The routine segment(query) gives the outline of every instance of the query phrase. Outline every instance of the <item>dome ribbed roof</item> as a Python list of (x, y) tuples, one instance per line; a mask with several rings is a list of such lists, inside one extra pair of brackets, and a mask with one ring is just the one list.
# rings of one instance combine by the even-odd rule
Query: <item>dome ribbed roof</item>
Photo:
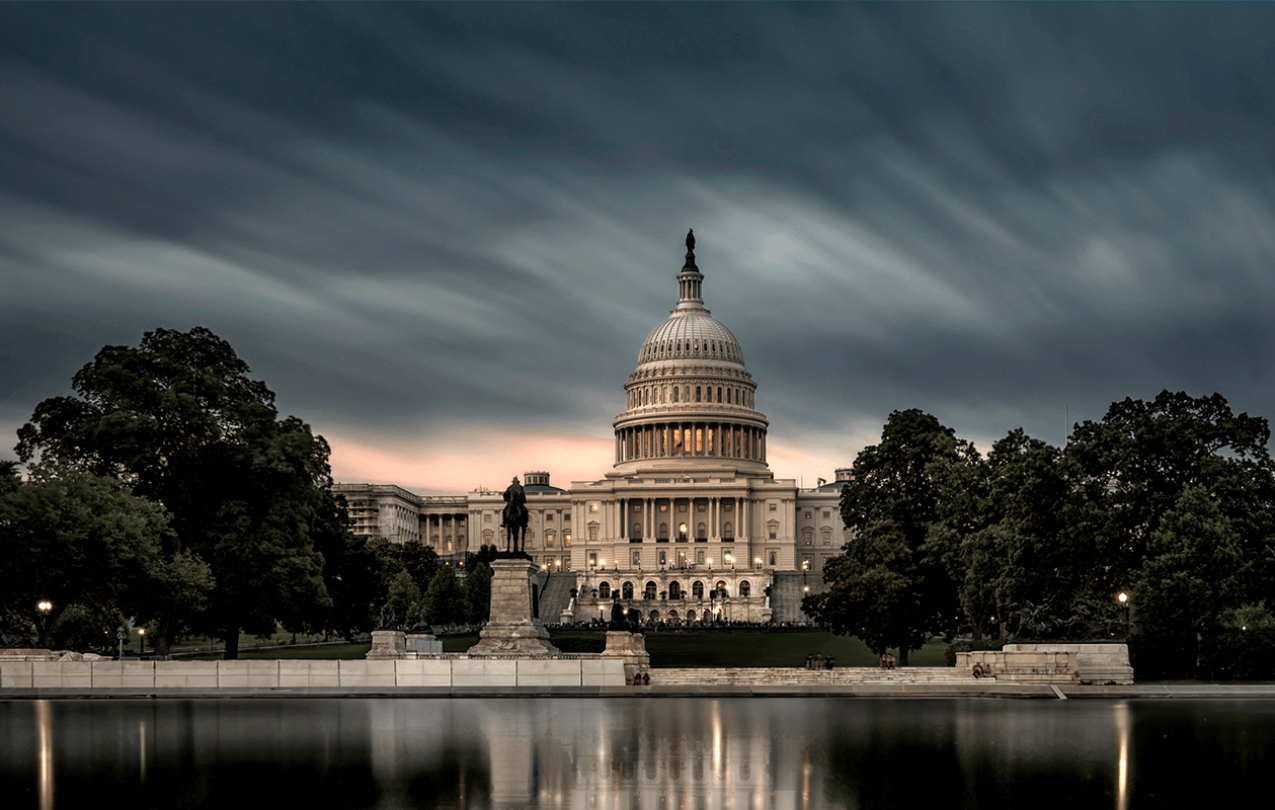
[(744, 364), (742, 352), (737, 340), (727, 327), (701, 310), (700, 312), (677, 312), (653, 329), (642, 345), (639, 354), (639, 365), (646, 363), (678, 358), (690, 358), (726, 361)]

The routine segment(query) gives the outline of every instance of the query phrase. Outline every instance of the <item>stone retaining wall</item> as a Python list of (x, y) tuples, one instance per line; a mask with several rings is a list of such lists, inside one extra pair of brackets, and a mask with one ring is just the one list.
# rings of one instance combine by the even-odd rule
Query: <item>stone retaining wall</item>
[(803, 668), (712, 668), (650, 669), (652, 686), (732, 685), (737, 686), (768, 685), (794, 685), (827, 686), (873, 683), (886, 684), (933, 684), (940, 683), (973, 684), (979, 681), (967, 672), (948, 667), (912, 667), (890, 670), (875, 668), (856, 667), (828, 670), (807, 670)]
[(584, 657), (556, 658), (441, 657), (436, 659), (396, 660), (308, 660), (170, 661), (0, 661), (0, 689), (58, 688), (203, 689), (293, 688), (316, 687), (533, 687), (560, 686), (596, 687), (625, 685), (624, 663), (619, 658)]
[(956, 669), (969, 673), (976, 663), (987, 673), (998, 679), (1024, 683), (1080, 684), (1107, 684), (1128, 685), (1134, 683), (1133, 670), (1129, 663), (1127, 644), (1010, 644), (1001, 651), (979, 651), (957, 654)]

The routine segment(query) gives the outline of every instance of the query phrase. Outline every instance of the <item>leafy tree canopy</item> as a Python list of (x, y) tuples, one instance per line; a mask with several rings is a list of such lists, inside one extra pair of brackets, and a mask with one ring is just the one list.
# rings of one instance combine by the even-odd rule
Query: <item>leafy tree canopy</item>
[(472, 567), (466, 566), (467, 573), (462, 588), (465, 607), (465, 620), (472, 624), (480, 624), (486, 622), (490, 614), (492, 570), (486, 562), (476, 562)]
[[(860, 623), (857, 606), (870, 597), (864, 583), (870, 581), (892, 600), (889, 634), (905, 662), (908, 648), (917, 649), (925, 633), (944, 633), (958, 625), (959, 613), (955, 585), (944, 564), (945, 549), (927, 542), (927, 535), (937, 516), (943, 484), (954, 468), (978, 456), (975, 450), (932, 416), (916, 409), (892, 412), (883, 430), (881, 442), (862, 451), (854, 462), (852, 483), (842, 490), (841, 511), (846, 526), (856, 529), (857, 536), (847, 547), (847, 561), (832, 560), (824, 567), (824, 578), (835, 596), (811, 602), (809, 613), (821, 623), (839, 632)], [(873, 555), (856, 559), (856, 548), (867, 545), (861, 538), (875, 538)], [(837, 611), (852, 609), (856, 612), (841, 614)]]
[(1100, 564), (1114, 573), (1127, 586), (1147, 558), (1149, 539), (1188, 487), (1201, 486), (1221, 496), (1214, 500), (1227, 518), (1236, 523), (1241, 543), (1255, 551), (1272, 532), (1271, 506), (1275, 503), (1275, 469), (1268, 451), (1270, 429), (1266, 419), (1234, 413), (1222, 395), (1194, 398), (1183, 392), (1162, 391), (1152, 402), (1129, 399), (1112, 404), (1102, 421), (1077, 424), (1066, 452), (1084, 478), (1084, 499), (1090, 504), (1094, 530), (1105, 546)]
[(341, 574), (328, 568), (314, 544), (315, 535), (349, 530), (341, 512), (332, 508), (327, 444), (296, 417), (278, 420), (273, 395), (262, 382), (248, 379), (249, 369), (228, 344), (207, 329), (197, 327), (186, 333), (163, 329), (146, 333), (139, 347), (108, 346), (72, 378), (76, 395), (42, 401), (19, 433), (18, 455), (24, 462), (36, 457), (98, 474), (116, 476), (131, 484), (137, 494), (161, 502), (172, 515), (172, 531), (165, 537), (164, 554), (175, 562), (183, 552), (191, 551), (210, 564), (218, 586), (205, 611), (190, 618), (190, 606), (174, 601), (158, 612), (157, 652), (165, 653), (181, 622), (188, 620), (226, 637), (228, 659), (237, 655), (238, 632), (270, 633), (277, 618), (296, 628), (318, 621), (333, 606), (325, 584)]
[(1028, 436), (1019, 428), (995, 443), (986, 459), (973, 456), (953, 467), (946, 480), (938, 508), (939, 519), (932, 525), (928, 541), (945, 549), (945, 565), (957, 584), (959, 598), (977, 638), (981, 636), (985, 623), (999, 613), (998, 606), (1027, 600), (1069, 606), (1079, 600), (1090, 599), (1092, 538), (1078, 514), (1068, 470), (1061, 450)]
[(857, 636), (879, 655), (891, 648), (899, 648), (901, 665), (907, 666), (908, 651), (920, 648), (926, 639), (925, 627), (916, 621), (923, 612), (922, 595), (925, 582), (914, 553), (906, 544), (903, 533), (888, 520), (866, 526), (848, 546), (846, 554), (830, 559), (824, 569), (824, 578), (831, 586), (824, 592), (803, 598), (803, 610), (822, 625), (839, 634)]
[[(170, 520), (164, 507), (132, 494), (127, 486), (115, 479), (77, 471), (53, 471), (37, 468), (31, 479), (0, 496), (0, 592), (6, 607), (38, 624), (40, 645), (46, 645), (64, 612), (74, 605), (114, 605), (140, 615), (153, 605), (155, 580), (172, 575), (160, 552), (160, 540)], [(203, 593), (212, 583), (198, 565), (182, 579), (182, 587)], [(53, 605), (47, 615), (38, 614), (35, 606), (42, 600)]]
[(465, 618), (465, 607), (462, 589), (455, 571), (449, 567), (445, 566), (439, 568), (424, 595), (425, 605), (432, 624), (445, 625), (453, 624)]

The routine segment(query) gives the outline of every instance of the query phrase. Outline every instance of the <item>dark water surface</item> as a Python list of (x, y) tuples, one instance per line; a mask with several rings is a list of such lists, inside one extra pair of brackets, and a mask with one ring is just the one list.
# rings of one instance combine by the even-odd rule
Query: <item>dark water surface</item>
[(764, 808), (1271, 807), (1275, 738), (1275, 701), (1136, 701), (773, 699), (502, 699), (180, 700), (0, 701), (0, 806), (6, 809), (109, 806), (145, 808), (453, 808), (616, 808), (620, 810), (758, 810)]

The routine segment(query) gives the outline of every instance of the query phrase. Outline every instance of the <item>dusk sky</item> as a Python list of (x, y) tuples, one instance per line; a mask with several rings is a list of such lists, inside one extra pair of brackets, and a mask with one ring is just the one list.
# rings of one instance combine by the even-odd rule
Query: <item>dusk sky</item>
[(426, 495), (503, 487), (511, 475), (544, 468), (558, 485), (600, 478), (613, 464), (612, 428), (642, 341), (675, 304), (686, 229), (694, 228), (707, 308), (737, 336), (770, 424), (768, 447), (774, 473), (812, 485), (877, 440), (891, 410), (920, 407), (984, 449), (1013, 428), (1061, 445), (1069, 420), (1100, 419), (1113, 399), (1150, 399), (1163, 389), (1226, 396), (1235, 410), (1275, 419), (1275, 66), (1275, 4), (286, 4), (0, 4), (0, 20), (0, 458), (15, 458), (16, 431), (41, 399), (69, 393), (72, 375), (106, 344), (137, 345), (146, 330), (205, 326), (226, 340), (276, 394), (281, 415), (298, 415), (330, 441), (336, 480), (395, 483)]

